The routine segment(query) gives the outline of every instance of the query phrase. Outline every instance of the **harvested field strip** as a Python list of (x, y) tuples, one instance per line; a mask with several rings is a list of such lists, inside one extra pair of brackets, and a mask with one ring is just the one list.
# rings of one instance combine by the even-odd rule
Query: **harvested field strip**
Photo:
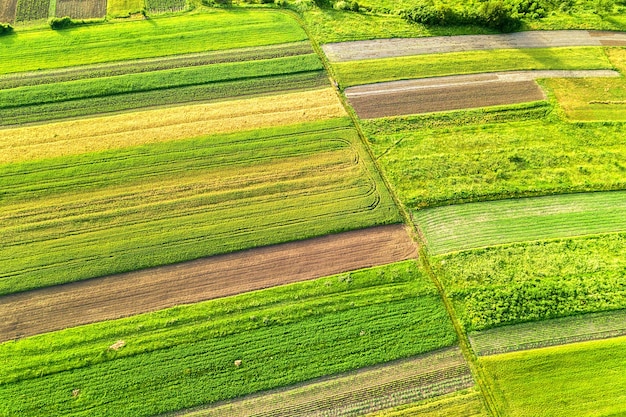
[(125, 61), (71, 67), (41, 71), (24, 72), (0, 75), (0, 88), (4, 89), (25, 86), (58, 83), (62, 82), (140, 73), (215, 64), (240, 62), (261, 60), (309, 54), (314, 53), (309, 41), (302, 41), (283, 44), (244, 48), (222, 51), (213, 51), (153, 58), (136, 59)]
[(348, 121), (342, 119), (303, 126), (167, 143), (99, 154), (92, 154), (4, 166), (0, 175), (3, 193), (2, 220), (6, 230), (0, 251), (0, 290), (3, 294), (187, 260), (259, 246), (322, 235), (326, 233), (400, 221), (397, 209), (360, 145), (355, 131), (348, 126)]
[[(8, 414), (57, 416), (88, 412), (102, 416), (121, 415), (146, 416), (198, 406), (394, 360), (405, 358), (453, 345), (457, 338), (433, 283), (419, 271), (414, 260), (401, 263), (187, 306), (181, 306), (144, 315), (69, 329), (0, 345), (2, 362), (0, 402)], [(78, 401), (72, 397), (72, 390), (79, 390)], [(140, 404), (132, 400), (138, 396), (144, 399)], [(30, 401), (22, 401), (21, 395), (27, 396)], [(106, 391), (106, 401), (100, 396)]]
[(3, 64), (0, 73), (22, 72), (143, 58), (156, 57), (286, 43), (306, 40), (306, 34), (292, 17), (283, 13), (253, 10), (215, 10), (210, 13), (194, 14), (173, 17), (105, 24), (65, 29), (63, 33), (69, 36), (54, 35), (47, 29), (21, 33), (18, 39), (0, 38), (0, 60)]
[(613, 69), (602, 47), (580, 47), (576, 48), (527, 49), (512, 49), (489, 51), (459, 52), (443, 54), (425, 55), (337, 63), (333, 65), (340, 85), (344, 87), (390, 81), (453, 75), (522, 70), (584, 70)]
[(626, 308), (626, 277), (623, 272), (626, 265), (626, 234), (614, 234), (555, 241), (527, 243), (473, 250), (435, 257), (432, 264), (453, 304), (460, 320), (468, 330), (481, 330), (504, 325), (620, 309)]
[(17, 4), (17, 0), (0, 0), (0, 22), (7, 23), (13, 23), (15, 19), (16, 8)]
[(581, 192), (617, 190), (626, 188), (626, 171), (622, 165), (626, 157), (626, 145), (623, 140), (623, 126), (619, 124), (570, 124), (548, 119), (529, 121), (460, 126), (454, 123), (435, 128), (414, 129), (412, 124), (428, 119), (415, 116), (408, 118), (381, 119), (377, 121), (362, 121), (362, 125), (381, 166), (401, 201), (411, 209), (479, 201)]
[(223, 133), (299, 123), (345, 116), (345, 112), (334, 91), (328, 88), (264, 97), (174, 107), (87, 119), (61, 122), (43, 125), (0, 130), (0, 163), (9, 163), (77, 154), (194, 137), (208, 134)]
[(443, 36), (433, 37), (381, 39), (326, 44), (322, 47), (329, 60), (335, 62), (398, 57), (404, 56), (484, 50), (505, 49), (550, 48), (561, 47), (596, 46), (610, 45), (616, 42), (626, 42), (626, 33), (602, 31), (602, 32), (578, 30), (550, 30), (552, 31), (523, 32), (504, 34), (482, 35)]
[(418, 403), (406, 406), (401, 406), (394, 409), (387, 410), (377, 413), (371, 415), (371, 417), (472, 417), (484, 417), (488, 416), (481, 399), (481, 393), (475, 388), (462, 390), (449, 394), (422, 401)]
[(468, 334), (472, 347), (478, 356), (490, 355), (514, 351), (532, 349), (563, 344), (622, 336), (626, 335), (626, 309), (607, 312), (586, 314), (582, 315), (500, 327), (480, 332), (475, 332)]
[(494, 391), (499, 394), (506, 415), (518, 417), (532, 417), (540, 415), (545, 417), (568, 416), (617, 416), (626, 414), (626, 337), (606, 340), (585, 342), (569, 345), (484, 357), (480, 361), (495, 384)]
[(73, 19), (80, 19), (103, 18), (106, 14), (107, 0), (56, 0), (56, 9), (55, 13), (57, 17), (69, 16)]
[(292, 417), (316, 415), (330, 413), (334, 416), (345, 416), (360, 415), (422, 399), (432, 397), (473, 385), (472, 378), (459, 348), (448, 348), (439, 351), (400, 361), (306, 383), (294, 388), (290, 388), (244, 398), (195, 411), (177, 413), (176, 415), (188, 417), (214, 417), (227, 415), (231, 417)]
[(18, 22), (25, 22), (37, 20), (46, 19), (48, 16), (50, 0), (18, 0), (17, 3), (15, 20)]
[(0, 327), (0, 342), (100, 321), (115, 319), (170, 307), (181, 304), (187, 304), (319, 277), (377, 265), (400, 261), (416, 256), (416, 248), (402, 225), (391, 225), (360, 230), (211, 257), (185, 263), (94, 279), (73, 284), (31, 291), (1, 298), (0, 311), (4, 319)]
[(322, 71), (321, 63), (315, 54), (306, 55), (240, 63), (230, 63), (101, 78), (0, 90), (0, 100), (4, 102), (0, 107), (0, 124), (7, 125), (72, 116), (77, 116), (201, 100), (206, 101), (256, 94), (271, 93), (302, 88), (315, 88), (328, 83)]
[(611, 232), (626, 231), (626, 191), (572, 194), (521, 199), (515, 199), (447, 206), (415, 211), (413, 214), (414, 220), (426, 239), (429, 253), (437, 254), (516, 242), (551, 239)]

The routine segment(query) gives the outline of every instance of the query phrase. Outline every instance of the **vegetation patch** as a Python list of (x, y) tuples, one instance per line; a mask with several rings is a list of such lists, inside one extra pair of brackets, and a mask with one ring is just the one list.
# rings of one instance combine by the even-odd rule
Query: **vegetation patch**
[(586, 342), (575, 344), (486, 357), (480, 360), (493, 381), (494, 391), (498, 393), (506, 415), (520, 417), (541, 415), (546, 417), (576, 415), (582, 416), (593, 415), (622, 415), (626, 410), (626, 375), (623, 371), (626, 365), (626, 337), (606, 340)]
[(187, 0), (146, 0), (146, 5), (148, 12), (152, 14), (157, 13), (174, 12), (184, 10), (187, 6)]
[(508, 246), (474, 250), (435, 257), (432, 266), (440, 278), (447, 294), (452, 299), (460, 320), (468, 330), (480, 330), (509, 324), (626, 308), (626, 278), (623, 273), (626, 262), (626, 237), (623, 233), (557, 241), (517, 244)]
[(375, 225), (399, 222), (400, 218), (394, 203), (347, 120), (336, 119), (308, 125), (173, 142), (99, 153), (4, 165), (1, 170), (3, 241), (0, 247), (1, 270), (0, 293), (4, 294), (182, 261), (223, 253)]
[(568, 317), (518, 324), (495, 328), (483, 331), (470, 333), (469, 337), (472, 347), (476, 353), (481, 356), (557, 345), (626, 335), (626, 309), (599, 313), (592, 313)]
[(517, 242), (560, 238), (620, 231), (626, 231), (626, 191), (588, 193), (517, 199), (511, 199), (431, 208), (413, 212), (413, 218), (426, 240), (429, 253), (436, 254)]
[(15, 21), (20, 22), (25, 22), (37, 20), (47, 19), (49, 11), (50, 0), (18, 0), (17, 3)]
[[(84, 412), (107, 416), (125, 414), (148, 416), (219, 401), (376, 364), (409, 357), (453, 345), (457, 338), (443, 304), (431, 280), (418, 270), (415, 260), (188, 306), (183, 306), (135, 317), (70, 329), (0, 345), (3, 367), (0, 375), (2, 411), (8, 414), (62, 416)], [(120, 339), (126, 343), (116, 351), (109, 348)]]
[(107, 0), (107, 15), (108, 15), (114, 18), (123, 17), (128, 17), (134, 14), (145, 12), (145, 4), (144, 0)]
[(333, 64), (337, 78), (342, 87), (406, 79), (465, 74), (518, 70), (555, 70), (612, 69), (612, 65), (601, 47), (573, 47), (571, 48), (547, 48), (511, 49), (484, 51), (458, 52), (451, 53), (362, 60), (358, 61), (340, 62)]

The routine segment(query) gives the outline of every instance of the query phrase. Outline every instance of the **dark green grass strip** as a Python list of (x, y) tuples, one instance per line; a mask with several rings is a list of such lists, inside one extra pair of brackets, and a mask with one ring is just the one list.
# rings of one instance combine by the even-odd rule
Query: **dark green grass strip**
[[(9, 415), (49, 415), (148, 416), (200, 405), (388, 361), (415, 355), (454, 344), (456, 337), (434, 285), (418, 270), (414, 260), (401, 263), (189, 306), (175, 308), (126, 319), (86, 326), (0, 345), (0, 354), (4, 364), (0, 378), (0, 411)], [(108, 348), (119, 339), (126, 345), (116, 352)]]

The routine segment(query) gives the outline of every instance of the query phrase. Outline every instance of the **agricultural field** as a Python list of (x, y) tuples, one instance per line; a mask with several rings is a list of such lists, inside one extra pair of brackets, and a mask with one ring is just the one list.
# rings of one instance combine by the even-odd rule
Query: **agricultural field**
[(56, 8), (55, 13), (57, 17), (69, 16), (73, 19), (80, 19), (103, 18), (106, 14), (107, 0), (56, 0)]
[(150, 14), (181, 11), (187, 8), (187, 0), (146, 0), (146, 6)]
[(540, 197), (501, 200), (445, 206), (413, 211), (413, 218), (425, 240), (429, 253), (434, 255), (517, 242), (564, 238), (569, 237), (622, 231), (626, 231), (626, 192), (622, 191), (570, 194)]
[(474, 388), (471, 389), (461, 390), (432, 399), (424, 400), (414, 404), (402, 406), (372, 414), (371, 417), (447, 417), (453, 416), (458, 417), (483, 417), (488, 415), (481, 398), (481, 394)]
[(6, 415), (64, 415), (89, 412), (104, 416), (125, 414), (148, 416), (228, 399), (262, 390), (281, 387), (318, 377), (418, 355), (454, 345), (457, 337), (433, 282), (419, 270), (415, 261), (405, 262), (206, 302), (123, 319), (74, 328), (0, 345), (0, 355), (4, 364), (0, 376), (0, 411)]
[(468, 331), (481, 330), (508, 324), (626, 308), (626, 295), (623, 289), (626, 284), (623, 272), (626, 246), (624, 233), (611, 234), (579, 238), (516, 244), (468, 251), (432, 257), (432, 266), (453, 303), (459, 319)]
[(16, 10), (17, 4), (17, 0), (0, 0), (0, 23), (13, 23), (15, 19)]
[(626, 414), (626, 383), (624, 370), (626, 366), (626, 338), (622, 337), (613, 339), (587, 342), (499, 355), (482, 358), (481, 362), (492, 380), (495, 392), (499, 393), (503, 415), (514, 417), (531, 416), (617, 416)]
[(50, 0), (17, 0), (16, 12), (15, 21), (20, 22), (42, 20), (48, 18), (50, 4)]
[(126, 17), (130, 16), (134, 14), (138, 14), (145, 10), (145, 4), (144, 0), (107, 0), (107, 15), (113, 18)]

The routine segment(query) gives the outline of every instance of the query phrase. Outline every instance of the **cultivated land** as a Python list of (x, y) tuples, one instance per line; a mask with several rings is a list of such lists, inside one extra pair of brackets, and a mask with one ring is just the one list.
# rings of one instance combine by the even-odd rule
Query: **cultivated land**
[(0, 411), (9, 415), (61, 415), (88, 413), (104, 416), (119, 415), (148, 416), (228, 399), (259, 391), (285, 386), (319, 377), (413, 356), (454, 345), (457, 336), (433, 282), (419, 270), (414, 260), (401, 263), (187, 306), (181, 306), (145, 315), (75, 328), (7, 343), (0, 344), (0, 356), (4, 364), (0, 376)]
[(12, 23), (14, 21), (16, 12), (17, 0), (0, 0), (0, 22)]
[(446, 206), (414, 211), (413, 215), (414, 221), (424, 236), (429, 253), (435, 255), (450, 252), (517, 242), (549, 239), (621, 231), (626, 230), (626, 191), (574, 194), (518, 199), (513, 199)]
[(511, 417), (534, 416), (617, 416), (626, 414), (626, 382), (624, 370), (626, 366), (626, 338), (622, 337), (614, 339), (588, 342), (506, 354), (483, 358), (481, 362), (493, 381), (495, 390), (501, 397), (504, 414)]
[(103, 18), (106, 14), (106, 10), (107, 0), (56, 0), (56, 16), (68, 16), (75, 19)]
[(377, 413), (371, 415), (371, 417), (448, 417), (452, 416), (457, 417), (484, 417), (488, 415), (481, 398), (481, 394), (475, 389), (461, 390), (456, 392), (438, 397), (434, 399), (425, 400), (408, 406), (402, 406)]
[[(227, 415), (232, 417), (279, 416), (290, 417), (331, 414), (335, 416), (345, 416), (360, 415), (431, 397), (437, 397), (449, 392), (473, 386), (472, 377), (459, 348), (448, 348), (413, 358), (331, 377), (303, 384), (297, 387), (248, 397), (196, 411), (176, 413), (177, 416), (194, 417), (215, 417)], [(477, 395), (478, 407), (483, 408)]]
[(360, 143), (356, 132), (344, 118), (325, 122), (172, 142), (2, 166), (3, 211), (4, 237), (0, 251), (0, 293), (5, 294), (193, 259), (206, 256), (370, 226), (399, 222), (400, 217), (391, 197)]
[(416, 248), (403, 226), (391, 225), (337, 234), (301, 241), (253, 249), (179, 264), (93, 279), (69, 285), (59, 286), (8, 296), (0, 297), (0, 314), (5, 319), (0, 325), (0, 342), (104, 320), (108, 320), (157, 310), (181, 304), (187, 304), (348, 271), (408, 259), (416, 256)]

